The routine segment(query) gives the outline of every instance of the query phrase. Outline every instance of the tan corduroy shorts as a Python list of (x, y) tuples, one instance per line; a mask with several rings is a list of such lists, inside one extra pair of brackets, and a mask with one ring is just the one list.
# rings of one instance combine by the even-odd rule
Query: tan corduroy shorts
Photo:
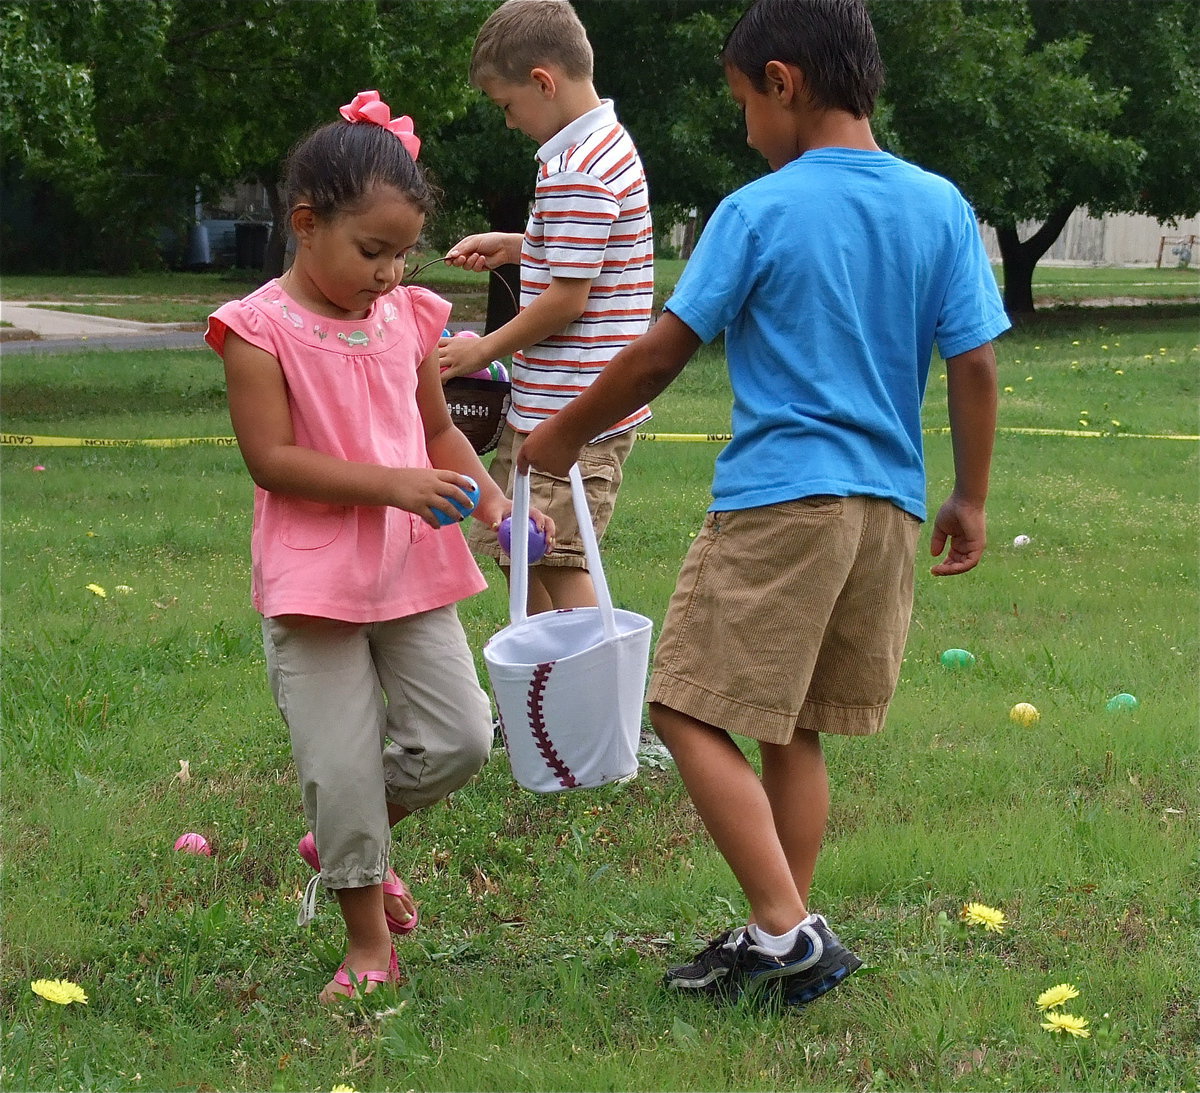
[[(623, 474), (623, 466), (633, 446), (636, 433), (631, 430), (600, 442), (586, 445), (581, 452), (578, 462), (597, 539), (601, 539), (612, 515)], [(531, 505), (554, 520), (556, 531), (553, 551), (538, 564), (544, 566), (587, 568), (583, 545), (575, 515), (569, 478), (550, 475), (535, 469), (530, 474)], [(489, 468), (490, 476), (511, 499), (515, 480), (515, 459), (525, 436), (506, 425)], [(499, 547), (496, 533), (489, 528), (473, 522), (467, 533), (468, 544), (476, 556), (492, 558), (506, 566), (510, 561)]]
[(898, 677), (911, 614), (914, 560), (920, 521), (885, 500), (866, 497), (811, 497), (775, 505), (708, 515), (682, 566), (657, 645), (647, 699), (707, 723), (766, 743), (787, 744), (797, 729), (864, 736), (881, 730)]

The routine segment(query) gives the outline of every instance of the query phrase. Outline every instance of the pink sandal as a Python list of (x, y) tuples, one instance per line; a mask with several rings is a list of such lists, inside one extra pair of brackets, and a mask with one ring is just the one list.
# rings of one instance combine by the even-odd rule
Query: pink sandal
[[(314, 837), (309, 831), (298, 843), (297, 850), (302, 859), (313, 869), (319, 872), (320, 864)], [(419, 910), (415, 909), (412, 916), (404, 923), (385, 911), (385, 918), (390, 932), (399, 936), (404, 936), (413, 932), (419, 924)], [(315, 912), (316, 884), (318, 877), (314, 877), (310, 881), (306, 891), (298, 921), (299, 925), (306, 925), (312, 918)], [(382, 886), (385, 895), (413, 898), (407, 886), (390, 868)]]
[[(394, 984), (400, 982), (400, 976), (397, 955), (393, 946), (390, 954), (389, 967), (387, 971), (371, 970), (366, 971), (359, 975), (355, 975), (347, 970), (344, 961), (335, 974), (334, 981), (339, 985), (348, 989), (346, 997), (354, 998), (357, 992), (356, 984), (366, 986), (370, 984)], [(371, 991), (364, 990), (364, 994)]]

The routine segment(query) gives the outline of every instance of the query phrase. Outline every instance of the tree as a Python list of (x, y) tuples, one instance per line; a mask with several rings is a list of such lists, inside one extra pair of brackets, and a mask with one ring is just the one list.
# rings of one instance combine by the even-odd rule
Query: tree
[[(5, 151), (25, 171), (75, 180), (68, 193), (101, 224), (112, 265), (138, 263), (161, 225), (190, 215), (196, 188), (212, 198), (234, 181), (258, 181), (268, 190), (276, 229), (265, 273), (282, 270), (285, 212), (278, 189), (287, 148), (311, 127), (336, 117), (336, 108), (364, 88), (379, 88), (396, 111), (412, 113), (420, 133), (438, 126), (465, 108), (466, 83), (445, 73), (462, 71), (481, 10), (476, 0), (320, 0), (304, 4), (280, 0), (136, 0), (60, 0), (57, 4), (10, 2), (4, 9), (6, 91), (30, 71), (43, 77), (30, 93), (7, 98), (0, 115)], [(76, 130), (93, 138), (93, 154), (88, 171), (65, 176), (62, 170), (82, 156), (53, 146), (52, 131), (38, 117), (50, 117), (64, 132)], [(11, 64), (10, 39), (22, 46)], [(76, 109), (72, 115), (59, 108), (65, 101)]]
[[(1005, 304), (1011, 316), (1033, 312), (1032, 273), (1076, 207), (1086, 206), (1093, 212), (1146, 211), (1162, 218), (1193, 214), (1200, 200), (1185, 184), (1200, 168), (1200, 149), (1195, 141), (1200, 101), (1193, 2), (1186, 0), (1106, 0), (1102, 3), (1062, 0), (874, 0), (872, 12), (889, 76), (878, 129), (898, 153), (952, 179), (961, 186), (982, 219), (996, 227), (1005, 273)], [(1028, 239), (1020, 240), (1017, 225), (1032, 219), (1043, 223)]]
[[(416, 4), (395, 0), (341, 0), (337, 2), (293, 3), (283, 0), (210, 0), (206, 4), (176, 3), (163, 46), (162, 94), (171, 86), (188, 89), (134, 136), (157, 157), (168, 157), (176, 175), (182, 162), (210, 193), (234, 179), (257, 181), (267, 191), (274, 227), (263, 273), (274, 276), (282, 271), (287, 215), (280, 188), (287, 149), (310, 128), (336, 118), (336, 108), (362, 89), (378, 88), (397, 114), (412, 113), (420, 134), (437, 126), (462, 108), (466, 94), (456, 81), (444, 79), (444, 65), (463, 64), (478, 6), (465, 0), (428, 0)], [(154, 169), (166, 173), (169, 165), (160, 161)]]

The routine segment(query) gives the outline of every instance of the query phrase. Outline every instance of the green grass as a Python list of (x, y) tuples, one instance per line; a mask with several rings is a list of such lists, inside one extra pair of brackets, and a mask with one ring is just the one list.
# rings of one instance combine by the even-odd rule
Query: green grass
[[(1197, 776), (1197, 442), (1000, 433), (990, 507), (991, 549), (978, 571), (938, 581), (919, 563), (913, 629), (887, 731), (875, 739), (829, 741), (834, 809), (813, 900), (870, 966), (807, 1012), (783, 1014), (669, 998), (657, 986), (663, 967), (745, 912), (734, 879), (702, 834), (673, 770), (651, 764), (631, 786), (540, 798), (515, 788), (501, 753), (453, 799), (414, 818), (398, 837), (394, 862), (422, 900), (423, 928), (400, 948), (407, 984), (328, 1013), (314, 999), (341, 956), (340, 919), (328, 900), (310, 932), (294, 926), (306, 871), (293, 849), (304, 830), (285, 731), (266, 689), (256, 617), (248, 603), (249, 480), (235, 449), (0, 448), (4, 522), (3, 831), (0, 1085), (7, 1089), (190, 1089), (637, 1090), (1196, 1090)], [(1199, 352), (1195, 309), (1059, 312), (1000, 341), (1001, 427), (1196, 435)], [(122, 437), (228, 435), (218, 359), (207, 352), (92, 353), (7, 358), (1, 378), (5, 433)], [(714, 443), (642, 443), (635, 448), (604, 554), (616, 601), (660, 621), (682, 556), (707, 504)], [(706, 349), (654, 408), (659, 432), (722, 431), (729, 422), (721, 353)], [(1062, 1040), (1040, 1029), (1036, 994), (1061, 981), (1081, 990), (1068, 1009), (1091, 1020), (1091, 1038)], [(503, 584), (491, 570), (492, 587), (461, 609), (474, 649), (507, 620)], [(88, 1005), (60, 1008), (30, 992), (30, 979), (63, 977), (86, 989)], [(930, 501), (939, 502), (950, 482), (949, 440), (929, 434)], [(994, 935), (958, 923), (964, 900), (1002, 908), (1007, 929)], [(946, 421), (940, 368), (934, 363), (925, 421), (935, 431)], [(216, 847), (208, 860), (173, 853), (174, 838), (194, 829)], [(951, 672), (937, 658), (949, 646), (973, 650), (975, 668)], [(1007, 710), (1024, 700), (1042, 712), (1035, 728), (1015, 727)], [(1136, 712), (1108, 715), (1104, 702), (1120, 690), (1140, 697)]]
[[(1200, 270), (1193, 268), (1039, 266), (1035, 271), (1033, 285), (1037, 306), (1049, 306), (1087, 301), (1105, 306), (1129, 300), (1157, 299), (1161, 300), (1184, 299), (1195, 301), (1200, 294)], [(1003, 285), (1003, 271), (996, 267), (998, 282)]]
[[(104, 315), (136, 321), (172, 323), (201, 323), (221, 303), (250, 291), (260, 281), (244, 271), (217, 271), (196, 273), (168, 272), (120, 277), (65, 275), (7, 275), (0, 284), (0, 295), (9, 301), (42, 300), (63, 301), (58, 310)], [(1193, 269), (1164, 268), (1038, 267), (1034, 280), (1035, 301), (1044, 309), (1090, 301), (1117, 305), (1128, 301), (1194, 302), (1200, 295), (1200, 272)], [(456, 321), (481, 321), (485, 315), (487, 278), (449, 266), (432, 264), (419, 272), (415, 281), (443, 294), (454, 303)], [(661, 308), (687, 263), (678, 259), (659, 259), (656, 263), (655, 307)], [(424, 252), (410, 258), (410, 269), (437, 257)], [(995, 267), (999, 284), (1004, 284), (1001, 268)]]

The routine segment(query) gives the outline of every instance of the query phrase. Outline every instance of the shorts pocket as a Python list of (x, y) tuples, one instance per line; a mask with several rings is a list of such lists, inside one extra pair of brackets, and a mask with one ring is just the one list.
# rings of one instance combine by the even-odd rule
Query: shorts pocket
[(842, 514), (844, 498), (836, 495), (812, 495), (781, 503), (777, 506), (782, 512), (803, 513), (809, 513), (815, 515), (823, 515), (836, 516)]
[[(598, 538), (602, 537), (613, 512), (615, 501), (613, 483), (619, 471), (609, 460), (583, 458), (578, 463), (588, 509)], [(562, 548), (577, 542), (581, 551), (582, 545), (574, 515), (572, 492), (569, 478), (550, 475), (540, 472), (533, 472), (544, 479), (544, 491), (538, 491), (536, 481), (531, 480), (535, 495), (540, 492), (548, 505), (542, 510), (552, 517), (561, 529), (556, 535), (558, 547)]]
[(319, 549), (330, 545), (341, 532), (348, 510), (346, 506), (331, 505), (299, 499), (291, 499), (281, 524), (280, 538), (284, 545), (292, 549), (303, 550)]

